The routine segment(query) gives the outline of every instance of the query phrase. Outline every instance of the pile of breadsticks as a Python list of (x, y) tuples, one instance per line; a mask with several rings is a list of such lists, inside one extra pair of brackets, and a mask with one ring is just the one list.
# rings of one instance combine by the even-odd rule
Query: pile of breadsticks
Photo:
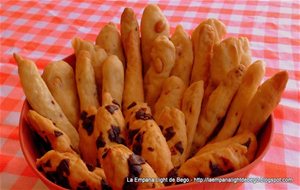
[(170, 27), (166, 18), (157, 5), (149, 5), (144, 9), (140, 28), (135, 14), (131, 8), (125, 8), (121, 16), (120, 33), (114, 23), (109, 23), (102, 28), (94, 43), (78, 38), (72, 40), (76, 62), (74, 68), (64, 61), (53, 62), (47, 65), (41, 76), (34, 62), (14, 53), (14, 57), (18, 64), (18, 71), (24, 91), (31, 108), (26, 118), (31, 128), (52, 148), (36, 161), (37, 168), (52, 181), (64, 187), (74, 189), (129, 189), (152, 188), (175, 184), (168, 181), (168, 177), (184, 177), (192, 179), (196, 177), (213, 177), (237, 170), (252, 162), (255, 157), (257, 146), (256, 136), (278, 103), (288, 80), (288, 75), (286, 71), (279, 72), (261, 84), (265, 71), (264, 62), (259, 60), (252, 62), (248, 39), (243, 37), (225, 37), (226, 29), (223, 23), (216, 19), (206, 19), (194, 29), (190, 38), (182, 26), (178, 25), (170, 37)]

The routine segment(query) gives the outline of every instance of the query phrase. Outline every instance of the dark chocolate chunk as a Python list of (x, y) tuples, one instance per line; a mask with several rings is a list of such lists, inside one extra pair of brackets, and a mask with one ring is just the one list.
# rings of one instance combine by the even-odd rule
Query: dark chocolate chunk
[(118, 106), (119, 108), (120, 106), (120, 105), (114, 98), (112, 102), (112, 103)]
[(166, 140), (167, 141), (168, 141), (175, 136), (176, 132), (174, 130), (173, 126), (166, 128), (164, 133), (163, 134)]
[(210, 177), (216, 177), (222, 175), (226, 173), (227, 172), (221, 169), (223, 168), (220, 168), (217, 164), (213, 164), (210, 160), (209, 164), (210, 170), (211, 168), (211, 173)]
[(118, 111), (119, 107), (115, 105), (107, 105), (106, 107), (105, 105), (105, 109), (111, 114), (113, 114), (117, 109)]
[(145, 112), (148, 110), (146, 108), (142, 108), (140, 109), (136, 112), (135, 117), (137, 120), (152, 120), (153, 118), (151, 114)]
[[(127, 182), (127, 180), (128, 179), (124, 178), (124, 184), (122, 188), (122, 190), (137, 190), (138, 186), (139, 185), (135, 182)], [(129, 176), (128, 178), (130, 178)], [(132, 176), (131, 178), (133, 178)]]
[(145, 132), (141, 133), (138, 133), (135, 138), (135, 141), (133, 143), (133, 147), (132, 149), (135, 154), (140, 155), (141, 155), (142, 150), (142, 146), (143, 136)]
[(68, 176), (70, 175), (69, 165), (69, 161), (71, 161), (67, 159), (63, 159), (59, 164), (56, 169), (58, 173), (64, 175), (64, 174)]
[(137, 103), (135, 102), (133, 102), (126, 108), (129, 109), (137, 105)]
[(102, 133), (100, 133), (100, 134), (96, 140), (96, 145), (97, 149), (98, 149), (105, 146), (106, 144), (106, 143), (103, 138), (102, 135)]
[(88, 170), (92, 172), (93, 170), (94, 172), (95, 168), (92, 164), (86, 163), (85, 162), (87, 169), (88, 167)]
[(87, 183), (86, 181), (83, 181), (79, 183), (77, 189), (78, 190), (90, 190), (90, 188)]
[(148, 147), (147, 149), (152, 152), (154, 151), (154, 148), (152, 147)]
[(179, 154), (182, 154), (184, 150), (183, 147), (182, 142), (180, 141), (175, 144), (175, 148), (181, 153)]
[[(175, 167), (169, 171), (167, 175), (168, 180), (169, 179), (172, 178), (176, 178), (177, 176), (177, 172), (179, 168), (180, 167)], [(164, 182), (165, 186), (169, 186), (173, 184), (172, 182)], [(177, 182), (176, 184), (178, 184)]]
[(80, 119), (83, 120), (87, 117), (88, 113), (86, 111), (82, 111), (80, 115)]
[(248, 149), (251, 142), (251, 138), (250, 138), (247, 140), (248, 141), (243, 144), (242, 145), (246, 146)]
[(51, 102), (54, 106), (55, 104), (55, 103), (52, 99)]
[(111, 125), (111, 130), (110, 128), (108, 132), (108, 136), (110, 140), (110, 141), (115, 142), (119, 144), (124, 144), (125, 146), (125, 139), (119, 136), (121, 131), (120, 132), (120, 127), (113, 125)]
[(54, 133), (55, 137), (59, 137), (59, 136), (63, 135), (63, 133), (59, 131), (55, 130), (54, 129)]
[(144, 158), (140, 156), (135, 154), (131, 154), (128, 159), (128, 162), (133, 165), (138, 165), (145, 164), (145, 162)]
[(87, 132), (89, 136), (93, 133), (94, 127), (94, 125), (95, 115), (91, 115), (87, 117), (83, 120), (83, 121), (82, 125), (84, 129), (86, 129)]
[(104, 179), (101, 179), (101, 189), (104, 190), (112, 190), (112, 189)]

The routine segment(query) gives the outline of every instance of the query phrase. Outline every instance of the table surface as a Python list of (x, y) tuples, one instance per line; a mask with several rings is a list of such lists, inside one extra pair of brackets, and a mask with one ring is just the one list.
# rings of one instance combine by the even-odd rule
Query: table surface
[[(133, 7), (140, 21), (143, 9), (148, 2), (140, 0), (126, 2), (120, 1), (96, 2), (48, 1), (43, 2), (13, 1), (1, 2), (0, 14), (1, 28), (0, 96), (0, 189), (46, 189), (45, 185), (35, 175), (26, 163), (19, 144), (18, 125), (21, 108), (25, 98), (17, 72), (17, 66), (11, 55), (15, 52), (35, 61), (41, 70), (50, 62), (61, 59), (73, 53), (70, 40), (76, 36), (93, 41), (103, 25), (110, 21), (119, 25), (121, 13), (125, 7)], [(300, 129), (300, 12), (300, 3), (296, 1), (235, 1), (224, 2), (216, 1), (193, 2), (179, 1), (155, 1), (161, 8), (169, 21), (173, 32), (177, 24), (181, 24), (190, 33), (204, 18), (218, 18), (226, 24), (228, 32), (227, 36), (246, 36), (250, 40), (253, 61), (259, 59), (266, 61), (266, 75), (264, 80), (280, 70), (287, 70), (289, 74), (289, 81), (280, 103), (274, 111), (275, 121), (275, 132), (270, 149), (259, 165), (251, 172), (250, 177), (289, 177), (293, 178), (293, 183), (244, 183), (239, 189), (300, 189), (299, 171), (300, 165), (299, 149)]]

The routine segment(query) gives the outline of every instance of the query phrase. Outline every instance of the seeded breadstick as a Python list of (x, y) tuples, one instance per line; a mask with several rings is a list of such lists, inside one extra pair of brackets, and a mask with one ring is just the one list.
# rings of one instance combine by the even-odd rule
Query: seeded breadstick
[(77, 132), (75, 128), (69, 121), (63, 112), (61, 108), (55, 100), (39, 73), (37, 68), (34, 62), (30, 60), (24, 59), (20, 56), (14, 53), (14, 57), (18, 64), (18, 71), (21, 83), (28, 102), (34, 110), (43, 116), (49, 119), (60, 129), (68, 135), (71, 141), (72, 147), (76, 150), (78, 150), (79, 137)]
[(207, 86), (210, 73), (211, 60), (213, 53), (213, 46), (221, 41), (226, 34), (226, 29), (224, 24), (220, 21), (216, 19), (207, 19), (199, 24), (197, 28), (193, 31), (192, 35), (192, 39), (194, 55), (194, 60), (193, 67), (191, 75), (191, 83), (201, 80), (204, 82), (204, 88)]
[(88, 108), (92, 106), (96, 108), (100, 107), (99, 106), (98, 98), (97, 94), (97, 90), (94, 71), (91, 62), (90, 52), (83, 50), (82, 49), (76, 59), (76, 79), (77, 87), (80, 103), (80, 108), (81, 112), (88, 109)]
[(182, 80), (178, 77), (176, 76), (172, 76), (168, 78), (163, 82), (162, 90), (158, 99), (154, 107), (154, 118), (158, 118), (157, 117), (165, 106), (172, 107), (179, 109), (181, 108), (181, 102), (183, 94), (185, 89), (185, 85)]
[(78, 127), (79, 115), (79, 103), (76, 85), (75, 77), (74, 72), (71, 66), (67, 63), (63, 61), (58, 61), (50, 63), (46, 66), (42, 75), (43, 79), (47, 85), (52, 95), (62, 109), (66, 116), (72, 124), (73, 126)]
[(143, 66), (143, 73), (144, 75), (152, 64), (150, 60), (154, 58), (149, 55), (154, 44), (154, 40), (160, 35), (162, 35), (168, 37), (170, 31), (169, 24), (166, 18), (158, 6), (153, 4), (151, 4), (146, 6), (143, 12), (142, 18), (141, 21), (141, 46), (142, 50)]
[(181, 109), (185, 116), (186, 129), (187, 135), (187, 144), (186, 157), (188, 158), (190, 155), (191, 148), (193, 140), (197, 126), (198, 120), (201, 110), (201, 106), (204, 90), (203, 85), (203, 81), (198, 81), (193, 83), (184, 91)]
[(118, 57), (114, 55), (111, 55), (104, 61), (102, 69), (103, 82), (102, 95), (106, 92), (110, 93), (113, 98), (117, 101), (119, 105), (121, 105), (124, 86), (124, 71), (123, 66), (121, 62), (118, 58)]
[(105, 50), (108, 55), (116, 55), (123, 64), (124, 67), (125, 65), (125, 59), (122, 46), (120, 34), (115, 24), (111, 22), (110, 22), (104, 26), (99, 33), (96, 40), (96, 45), (97, 45)]
[(224, 81), (223, 80), (216, 89), (211, 95), (203, 111), (203, 114), (200, 115), (192, 147), (192, 151), (193, 153), (203, 146), (211, 135), (218, 124), (222, 119), (224, 117), (232, 99), (240, 85), (242, 77), (245, 71), (245, 66), (241, 64), (230, 71)]
[(155, 40), (152, 47), (151, 56), (152, 60), (151, 61), (151, 66), (147, 71), (146, 76), (145, 74), (144, 81), (145, 99), (149, 106), (152, 108), (157, 100), (162, 89), (162, 85), (165, 79), (169, 77), (171, 70), (175, 63), (175, 48), (172, 42), (165, 36), (158, 36)]
[(123, 101), (123, 107), (124, 111), (132, 102), (144, 102), (143, 78), (142, 75), (142, 62), (140, 46), (139, 26), (135, 15), (132, 9), (128, 8), (125, 8), (122, 14), (121, 19), (121, 37), (124, 50), (126, 59), (125, 80), (124, 84)]
[(214, 138), (212, 142), (215, 142), (229, 138), (235, 133), (238, 127), (241, 118), (243, 113), (245, 113), (247, 107), (252, 98), (257, 90), (258, 87), (264, 75), (265, 71), (264, 66), (264, 62), (260, 61), (256, 61), (251, 65), (249, 67), (245, 73), (245, 75), (243, 76), (241, 84), (233, 100), (229, 109), (223, 126), (216, 137)]
[(190, 76), (193, 64), (193, 51), (192, 42), (189, 36), (181, 25), (178, 25), (175, 30), (171, 38), (171, 40), (175, 47), (176, 51), (176, 55), (175, 64), (173, 68), (172, 67), (171, 75), (173, 75), (177, 76), (182, 79), (185, 85), (188, 86), (190, 81)]
[(287, 71), (282, 71), (277, 73), (267, 80), (260, 86), (252, 99), (247, 107), (246, 111), (241, 119), (241, 123), (239, 128), (238, 133), (241, 133), (245, 131), (249, 131), (257, 134), (263, 125), (271, 114), (274, 109), (280, 101), (281, 96), (286, 86), (288, 79), (288, 75)]

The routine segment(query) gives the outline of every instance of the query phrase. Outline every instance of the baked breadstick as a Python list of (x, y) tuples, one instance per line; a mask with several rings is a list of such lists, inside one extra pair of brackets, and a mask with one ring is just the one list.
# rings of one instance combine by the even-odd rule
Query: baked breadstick
[(245, 131), (250, 131), (257, 134), (263, 125), (271, 114), (274, 109), (280, 101), (281, 96), (286, 86), (288, 79), (288, 75), (287, 71), (282, 71), (277, 73), (267, 80), (260, 86), (252, 99), (247, 107), (246, 111), (243, 115), (241, 119), (241, 123), (239, 128), (238, 133), (241, 133)]
[(192, 42), (189, 36), (182, 26), (178, 25), (175, 30), (171, 38), (171, 40), (175, 47), (176, 51), (176, 55), (175, 64), (173, 68), (172, 67), (171, 75), (173, 75), (177, 76), (182, 79), (185, 85), (188, 86), (190, 81), (190, 76), (193, 64), (193, 49)]
[(102, 95), (106, 92), (110, 93), (113, 98), (117, 101), (120, 106), (122, 102), (122, 97), (124, 86), (124, 69), (122, 63), (118, 58), (118, 57), (114, 55), (110, 55), (104, 62), (102, 68), (103, 83), (102, 90)]
[(67, 63), (63, 61), (58, 61), (50, 63), (46, 66), (42, 75), (43, 79), (47, 85), (52, 95), (55, 99), (73, 126), (78, 127), (79, 116), (80, 114), (79, 107), (79, 103), (76, 85), (75, 77), (74, 72), (71, 66)]
[(133, 102), (144, 102), (144, 91), (143, 87), (142, 66), (142, 62), (140, 46), (139, 26), (135, 15), (132, 9), (128, 8), (125, 8), (122, 14), (121, 19), (121, 37), (126, 58), (125, 80), (124, 84), (123, 101), (123, 108), (126, 112), (126, 108)]
[(101, 160), (101, 164), (106, 174), (108, 184), (114, 189), (145, 189), (159, 187), (163, 187), (163, 184), (158, 182), (135, 182), (135, 178), (147, 178), (154, 179), (158, 177), (153, 170), (149, 165), (144, 159), (144, 158), (140, 156), (135, 154), (129, 149), (126, 146), (115, 144), (109, 146), (99, 153), (99, 159)]
[(142, 50), (143, 66), (143, 73), (144, 75), (152, 64), (150, 60), (154, 58), (150, 56), (150, 53), (154, 43), (154, 41), (158, 36), (162, 35), (168, 37), (170, 32), (169, 24), (166, 18), (158, 6), (153, 4), (150, 4), (145, 7), (141, 20), (141, 46)]
[(264, 63), (263, 61), (257, 61), (250, 65), (249, 67), (243, 76), (241, 84), (231, 104), (229, 109), (223, 126), (217, 135), (211, 142), (215, 142), (219, 141), (224, 140), (233, 136), (237, 129), (241, 118), (243, 113), (245, 113), (247, 107), (252, 98), (257, 90), (258, 87), (263, 77), (265, 72)]
[(193, 31), (192, 35), (192, 39), (194, 55), (194, 60), (192, 72), (191, 77), (191, 83), (201, 80), (204, 82), (204, 87), (206, 87), (208, 83), (210, 72), (211, 59), (213, 54), (213, 46), (221, 41), (226, 34), (226, 29), (224, 24), (220, 21), (216, 19), (207, 19), (199, 24), (197, 28)]
[(249, 132), (244, 132), (246, 133), (242, 133), (228, 139), (212, 143), (209, 143), (200, 149), (196, 154), (196, 156), (202, 154), (206, 152), (213, 151), (219, 148), (226, 147), (230, 145), (231, 144), (237, 143), (243, 145), (247, 147), (247, 151), (246, 156), (250, 163), (251, 162), (254, 160), (256, 154), (257, 146), (258, 146), (256, 137), (253, 133)]
[(183, 94), (185, 89), (185, 85), (182, 80), (178, 77), (176, 76), (172, 76), (168, 78), (163, 82), (162, 90), (158, 99), (154, 107), (154, 118), (158, 118), (156, 117), (160, 115), (160, 113), (165, 106), (172, 107), (179, 109), (181, 108), (181, 103)]
[(88, 108), (92, 106), (96, 108), (100, 107), (99, 106), (97, 91), (97, 90), (94, 71), (91, 63), (91, 59), (90, 54), (89, 52), (85, 50), (81, 50), (78, 55), (76, 59), (76, 79), (77, 87), (80, 103), (80, 108), (81, 112), (88, 109)]
[(192, 147), (192, 152), (196, 151), (204, 145), (209, 137), (211, 136), (214, 130), (225, 115), (228, 108), (232, 99), (240, 85), (243, 75), (245, 71), (245, 65), (240, 64), (229, 72), (227, 76), (213, 92), (210, 97), (203, 111), (203, 114), (200, 115)]
[(106, 181), (105, 176), (101, 177), (98, 173), (89, 171), (85, 163), (77, 156), (71, 153), (65, 152), (67, 153), (62, 153), (52, 150), (47, 152), (44, 156), (37, 160), (36, 164), (39, 171), (43, 173), (54, 182), (63, 187), (69, 189), (99, 189), (97, 190), (108, 188)]
[(29, 122), (30, 126), (34, 131), (38, 133), (39, 136), (43, 138), (45, 142), (50, 144), (52, 149), (61, 152), (68, 152), (76, 154), (72, 148), (70, 138), (61, 130), (54, 125), (52, 121), (42, 116), (33, 110), (29, 110), (27, 114), (27, 119)]
[(122, 63), (124, 67), (125, 65), (125, 59), (122, 46), (120, 34), (115, 24), (111, 22), (110, 22), (104, 26), (99, 33), (96, 39), (96, 45), (97, 45), (105, 50), (108, 55), (116, 55)]
[(54, 124), (56, 126), (68, 135), (71, 141), (72, 146), (76, 151), (78, 150), (79, 138), (78, 134), (75, 128), (69, 121), (63, 112), (61, 108), (55, 100), (39, 73), (37, 68), (34, 62), (30, 60), (25, 59), (18, 55), (14, 53), (14, 57), (18, 65), (18, 71), (21, 83), (28, 102), (34, 110), (43, 116), (51, 120)]
[(169, 147), (171, 152), (171, 159), (174, 166), (174, 167), (178, 167), (185, 162), (186, 155), (187, 139), (187, 135), (185, 121), (185, 117), (183, 113), (178, 109), (176, 108), (164, 107), (157, 119), (157, 123), (160, 127)]
[(151, 54), (151, 66), (147, 71), (146, 76), (145, 74), (144, 81), (145, 99), (149, 106), (152, 108), (157, 100), (162, 89), (162, 82), (169, 77), (171, 70), (175, 63), (175, 48), (172, 42), (165, 36), (158, 36), (153, 43)]
[(204, 87), (203, 81), (198, 81), (193, 83), (184, 91), (181, 109), (185, 116), (186, 129), (187, 135), (187, 139), (186, 158), (190, 157), (190, 153), (193, 140), (197, 126), (198, 120), (201, 110), (201, 105), (204, 91)]

